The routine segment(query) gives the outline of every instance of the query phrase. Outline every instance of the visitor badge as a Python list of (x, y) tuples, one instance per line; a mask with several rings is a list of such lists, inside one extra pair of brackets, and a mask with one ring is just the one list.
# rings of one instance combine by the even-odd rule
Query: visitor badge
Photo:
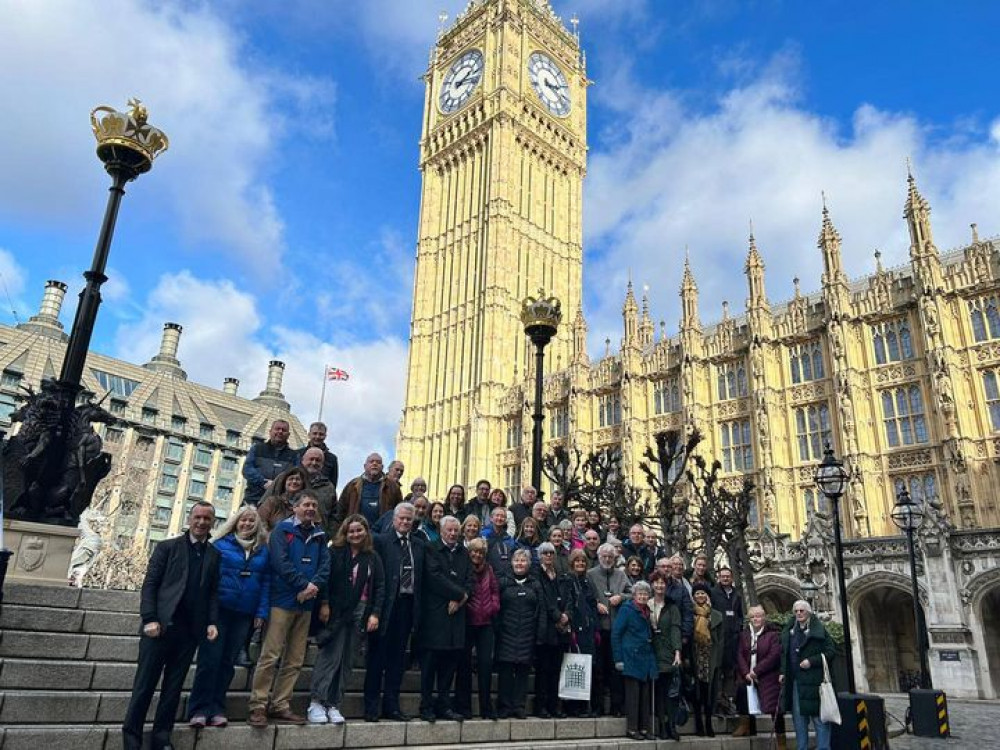
[(240, 572), (240, 576), (243, 577), (250, 577), (252, 574), (252, 572), (248, 570), (244, 570)]
[(312, 560), (311, 557), (304, 557), (300, 559), (302, 563), (311, 563)]
[(726, 613), (727, 616), (731, 617), (735, 616), (735, 614), (734, 610), (727, 610)]

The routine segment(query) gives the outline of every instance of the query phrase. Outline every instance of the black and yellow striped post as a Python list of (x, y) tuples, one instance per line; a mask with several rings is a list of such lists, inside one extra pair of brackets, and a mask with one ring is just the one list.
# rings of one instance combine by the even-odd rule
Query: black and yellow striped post
[(837, 697), (842, 720), (840, 725), (833, 725), (831, 743), (834, 750), (885, 750), (889, 748), (885, 715), (885, 705), (883, 697), (873, 694), (839, 693)]
[(913, 732), (915, 736), (945, 738), (950, 736), (950, 727), (946, 696), (942, 691), (930, 689), (916, 689), (910, 691), (910, 713), (912, 721)]
[(871, 744), (870, 728), (868, 716), (867, 702), (863, 699), (858, 699), (855, 705), (856, 709), (857, 734), (859, 750), (871, 750)]

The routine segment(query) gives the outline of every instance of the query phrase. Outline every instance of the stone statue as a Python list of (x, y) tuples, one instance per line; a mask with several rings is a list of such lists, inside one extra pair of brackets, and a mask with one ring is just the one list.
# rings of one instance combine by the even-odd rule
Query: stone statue
[(84, 578), (100, 553), (102, 542), (102, 533), (106, 519), (103, 514), (88, 507), (81, 513), (79, 525), (81, 534), (75, 546), (70, 560), (69, 581), (69, 586), (82, 587)]
[(64, 396), (57, 381), (45, 380), (38, 393), (27, 387), (28, 397), (25, 404), (11, 415), (12, 422), (21, 422), (22, 429), (5, 443), (3, 450), (3, 466), (7, 496), (14, 498), (7, 515), (13, 519), (76, 526), (84, 509), (88, 507), (96, 485), (110, 472), (110, 455), (102, 451), (102, 440), (92, 427), (93, 422), (112, 424), (117, 419), (92, 399), (69, 409), (63, 408)]

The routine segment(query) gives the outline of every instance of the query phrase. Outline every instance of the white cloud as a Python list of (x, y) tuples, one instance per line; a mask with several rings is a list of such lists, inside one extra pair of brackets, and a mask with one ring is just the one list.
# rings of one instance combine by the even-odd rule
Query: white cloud
[[(277, 270), (284, 247), (284, 227), (267, 181), (276, 149), (302, 108), (310, 109), (310, 133), (329, 134), (333, 89), (330, 83), (249, 67), (242, 39), (206, 6), (175, 2), (154, 4), (137, 0), (107, 0), (98, 12), (92, 4), (62, 0), (40, 3), (17, 0), (0, 0), (0, 28), (4, 28), (4, 42), (0, 47), (0, 99), (10, 104), (0, 148), (0, 212), (24, 220), (77, 224), (90, 221), (102, 208), (107, 180), (96, 159), (86, 116), (97, 103), (123, 109), (128, 98), (137, 94), (148, 104), (151, 122), (166, 132), (172, 145), (149, 174), (129, 188), (130, 211), (152, 215), (168, 214), (188, 241), (238, 257), (264, 276)], [(77, 112), (75, 119), (57, 115), (63, 112)]]
[(145, 362), (158, 351), (163, 322), (177, 322), (183, 326), (178, 356), (190, 380), (220, 388), (225, 377), (238, 377), (242, 396), (252, 398), (264, 388), (268, 362), (274, 358), (286, 362), (283, 391), (297, 417), (306, 424), (316, 419), (325, 365), (341, 367), (350, 373), (350, 381), (328, 383), (323, 416), (330, 427), (329, 445), (338, 455), (345, 478), (361, 468), (365, 455), (376, 449), (391, 457), (402, 406), (406, 366), (406, 342), (390, 337), (341, 346), (325, 343), (311, 331), (263, 323), (262, 301), (227, 280), (205, 280), (184, 271), (163, 276), (145, 301), (143, 319), (118, 327), (115, 355), (132, 362)]
[(607, 335), (617, 342), (621, 336), (621, 307), (628, 268), (637, 284), (650, 284), (653, 316), (668, 320), (668, 331), (676, 331), (679, 287), (685, 245), (690, 245), (693, 269), (700, 287), (703, 322), (718, 320), (722, 300), (729, 300), (734, 314), (742, 310), (747, 290), (743, 270), (750, 218), (767, 267), (767, 287), (772, 303), (791, 297), (791, 277), (800, 276), (804, 292), (818, 289), (822, 262), (816, 243), (820, 222), (820, 192), (826, 190), (832, 216), (844, 240), (844, 264), (850, 276), (861, 276), (873, 269), (872, 252), (877, 246), (889, 265), (907, 262), (908, 236), (901, 212), (906, 195), (905, 158), (911, 155), (920, 188), (932, 205), (936, 243), (942, 251), (968, 241), (968, 223), (979, 220), (981, 234), (996, 233), (999, 227), (988, 225), (1000, 186), (1000, 158), (996, 136), (961, 122), (946, 139), (907, 113), (886, 112), (863, 103), (846, 129), (800, 105), (794, 80), (797, 73), (794, 58), (784, 56), (748, 83), (722, 94), (709, 111), (693, 111), (675, 91), (642, 88), (624, 71), (615, 89), (622, 132), (605, 138), (592, 152), (586, 189), (585, 234), (589, 253), (585, 267), (593, 352)]
[(0, 310), (4, 310), (0, 316), (0, 320), (9, 323), (22, 322), (36, 313), (37, 309), (30, 309), (23, 298), (26, 286), (27, 273), (8, 250), (0, 247), (0, 294)]

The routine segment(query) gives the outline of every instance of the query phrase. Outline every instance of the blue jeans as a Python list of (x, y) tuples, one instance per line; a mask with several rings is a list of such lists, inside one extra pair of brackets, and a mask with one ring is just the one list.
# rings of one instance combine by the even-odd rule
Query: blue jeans
[(245, 642), (253, 622), (254, 616), (219, 607), (218, 636), (214, 642), (202, 641), (198, 652), (196, 673), (188, 704), (188, 717), (203, 715), (209, 718), (216, 715), (225, 715), (225, 697), (235, 672), (234, 662)]
[(819, 716), (809, 717), (801, 715), (800, 711), (797, 685), (793, 682), (790, 687), (793, 697), (792, 717), (795, 728), (797, 750), (808, 750), (809, 739), (808, 735), (810, 719), (812, 720), (816, 735), (816, 744), (817, 750), (831, 750), (831, 725), (821, 720)]

